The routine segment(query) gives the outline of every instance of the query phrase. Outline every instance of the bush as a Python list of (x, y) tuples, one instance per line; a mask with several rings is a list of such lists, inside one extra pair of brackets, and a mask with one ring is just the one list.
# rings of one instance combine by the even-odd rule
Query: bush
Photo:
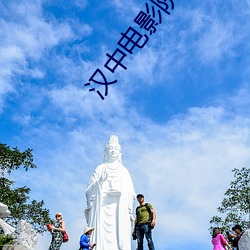
[(8, 235), (0, 234), (0, 247), (2, 247), (4, 245), (12, 245), (14, 242), (14, 238), (12, 236)]

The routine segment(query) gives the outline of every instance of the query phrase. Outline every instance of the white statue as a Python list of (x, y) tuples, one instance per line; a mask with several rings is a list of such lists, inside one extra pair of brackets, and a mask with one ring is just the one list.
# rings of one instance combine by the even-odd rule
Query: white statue
[(241, 237), (238, 243), (239, 249), (240, 250), (250, 250), (250, 229), (249, 229), (245, 231)]
[(8, 206), (2, 203), (0, 203), (0, 228), (2, 228), (4, 232), (4, 234), (13, 236), (15, 240), (15, 245), (18, 245), (20, 249), (30, 250), (34, 250), (38, 237), (34, 229), (32, 229), (31, 225), (25, 221), (23, 220), (19, 221), (16, 228), (15, 228), (11, 226), (1, 219), (2, 218), (8, 217), (10, 215), (10, 211), (8, 210)]
[(133, 206), (135, 198), (135, 193), (131, 177), (127, 169), (122, 165), (121, 156), (121, 148), (118, 137), (111, 134), (109, 142), (106, 146), (104, 153), (104, 163), (98, 166), (92, 176), (86, 190), (87, 208), (85, 211), (85, 215), (88, 226), (95, 228), (91, 236), (91, 242), (96, 243), (95, 250), (102, 250), (106, 249), (115, 250), (131, 250), (131, 230), (133, 223)]
[(38, 239), (38, 237), (34, 229), (32, 229), (31, 225), (24, 220), (20, 220), (17, 225), (15, 234), (14, 235), (16, 244), (23, 246), (26, 250), (34, 250)]
[(0, 228), (2, 228), (4, 232), (4, 234), (9, 235), (11, 235), (15, 230), (15, 228), (6, 223), (2, 218), (8, 217), (10, 215), (10, 211), (8, 210), (8, 206), (0, 202)]
[(8, 210), (8, 206), (0, 202), (0, 218), (4, 218), (9, 216), (10, 215), (10, 211)]

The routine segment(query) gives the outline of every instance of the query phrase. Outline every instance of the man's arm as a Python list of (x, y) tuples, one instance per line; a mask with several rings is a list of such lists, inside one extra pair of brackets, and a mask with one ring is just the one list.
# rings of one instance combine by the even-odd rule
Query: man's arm
[(151, 226), (155, 226), (156, 222), (156, 214), (154, 210), (152, 209), (150, 209), (150, 210), (152, 214), (152, 219)]
[(138, 219), (137, 215), (136, 215), (134, 223), (134, 232), (136, 229)]

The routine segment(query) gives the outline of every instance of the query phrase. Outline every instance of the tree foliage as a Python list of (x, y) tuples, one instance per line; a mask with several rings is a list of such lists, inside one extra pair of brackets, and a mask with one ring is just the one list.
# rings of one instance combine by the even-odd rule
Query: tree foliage
[(16, 147), (11, 149), (10, 147), (5, 144), (0, 144), (0, 168), (1, 166), (0, 172), (2, 176), (4, 175), (5, 171), (9, 174), (14, 170), (15, 170), (23, 166), (26, 171), (30, 168), (36, 168), (36, 166), (33, 162), (33, 160), (32, 149), (28, 149), (23, 152), (19, 151), (20, 150)]
[(218, 212), (223, 215), (222, 217), (218, 216), (213, 216), (210, 221), (210, 223), (219, 227), (225, 230), (229, 231), (233, 225), (238, 224), (242, 226), (243, 228), (247, 228), (250, 218), (250, 168), (243, 167), (242, 169), (233, 169), (232, 171), (234, 174), (234, 180), (230, 184), (230, 188), (225, 192), (223, 200), (221, 204), (217, 209)]
[(11, 216), (5, 219), (8, 223), (15, 227), (18, 221), (22, 219), (25, 220), (32, 225), (36, 232), (41, 233), (46, 231), (45, 224), (50, 223), (52, 221), (49, 215), (49, 210), (44, 207), (44, 201), (30, 200), (29, 194), (31, 189), (26, 186), (14, 188), (14, 182), (4, 177), (6, 174), (10, 174), (13, 171), (23, 167), (26, 171), (31, 168), (37, 168), (33, 161), (32, 149), (28, 149), (21, 153), (17, 148), (11, 148), (5, 144), (0, 144), (0, 165), (1, 169), (0, 186), (0, 202), (6, 204), (11, 212)]

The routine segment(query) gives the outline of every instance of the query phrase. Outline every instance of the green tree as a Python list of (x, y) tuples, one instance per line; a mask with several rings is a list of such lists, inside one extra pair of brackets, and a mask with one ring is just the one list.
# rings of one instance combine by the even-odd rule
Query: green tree
[(230, 231), (232, 226), (236, 224), (242, 225), (241, 226), (246, 229), (248, 225), (250, 218), (250, 168), (243, 167), (242, 169), (233, 169), (232, 171), (234, 174), (234, 180), (230, 184), (230, 188), (224, 193), (224, 198), (221, 204), (217, 209), (218, 212), (222, 214), (222, 216), (213, 216), (210, 221), (211, 224), (220, 227), (224, 231)]
[(22, 152), (16, 147), (15, 148), (11, 148), (5, 144), (0, 144), (0, 202), (6, 204), (11, 212), (11, 216), (5, 219), (10, 225), (15, 226), (19, 220), (23, 219), (30, 223), (33, 227), (38, 233), (42, 233), (46, 230), (45, 225), (53, 220), (50, 217), (48, 209), (44, 208), (44, 201), (30, 200), (29, 194), (31, 189), (26, 186), (21, 187), (17, 188), (14, 188), (14, 182), (6, 178), (6, 175), (10, 175), (12, 171), (22, 168), (24, 168), (26, 172), (28, 169), (37, 168), (33, 161), (32, 149), (28, 149)]

